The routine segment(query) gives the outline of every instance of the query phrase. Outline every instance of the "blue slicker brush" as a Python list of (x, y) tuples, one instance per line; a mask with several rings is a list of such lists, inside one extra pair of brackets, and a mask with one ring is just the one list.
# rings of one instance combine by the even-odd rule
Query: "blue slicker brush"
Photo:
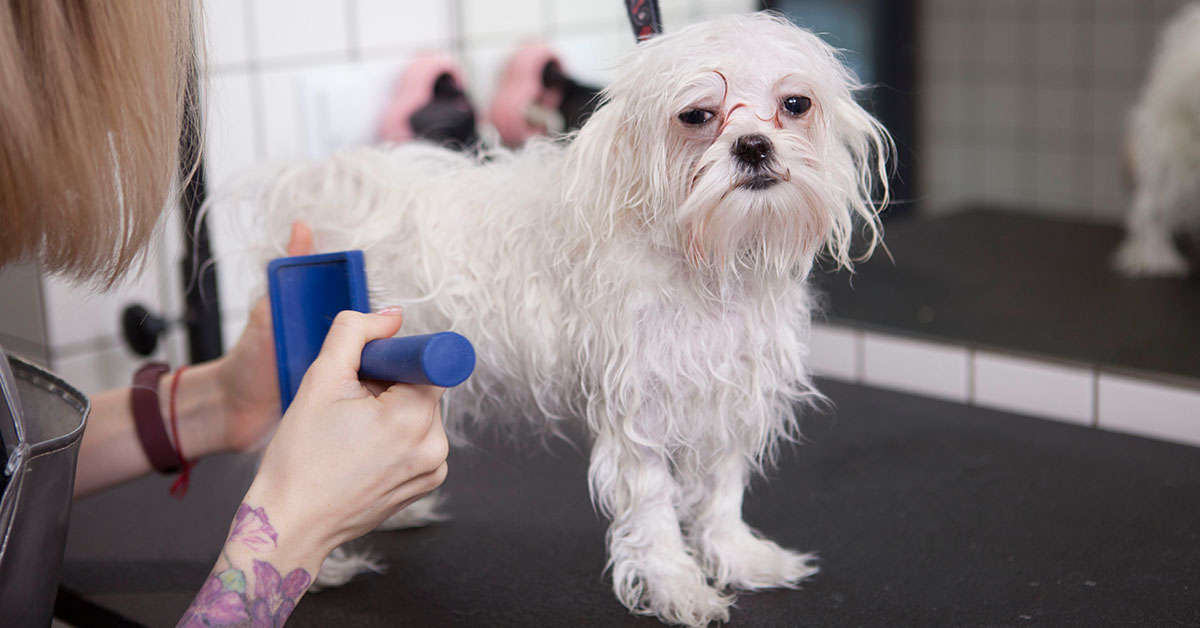
[[(282, 408), (286, 410), (294, 397), (304, 374), (317, 355), (337, 313), (344, 310), (370, 311), (362, 251), (355, 250), (332, 253), (281, 258), (271, 261), (268, 267), (268, 280)], [(364, 347), (359, 372), (361, 378), (447, 387), (455, 386), (466, 380), (475, 368), (475, 353), (470, 341), (457, 333), (442, 332), (432, 334), (373, 340)]]

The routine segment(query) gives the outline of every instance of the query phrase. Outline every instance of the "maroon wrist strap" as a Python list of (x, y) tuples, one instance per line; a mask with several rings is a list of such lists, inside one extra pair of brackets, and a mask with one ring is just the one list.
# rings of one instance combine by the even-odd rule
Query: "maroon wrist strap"
[(159, 401), (158, 390), (159, 379), (170, 370), (168, 365), (158, 362), (150, 362), (141, 367), (135, 374), (131, 394), (131, 406), (140, 442), (153, 468), (160, 473), (167, 474), (180, 470), (180, 456), (169, 440)]

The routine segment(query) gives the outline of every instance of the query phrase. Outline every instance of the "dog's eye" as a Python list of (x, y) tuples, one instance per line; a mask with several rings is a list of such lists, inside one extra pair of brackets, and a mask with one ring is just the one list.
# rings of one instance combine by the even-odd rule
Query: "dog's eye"
[(715, 114), (713, 112), (701, 109), (692, 109), (679, 114), (678, 119), (685, 124), (695, 126), (703, 125), (713, 118)]
[(787, 112), (795, 116), (801, 115), (808, 111), (811, 107), (812, 103), (810, 98), (803, 96), (792, 96), (784, 99), (783, 106)]

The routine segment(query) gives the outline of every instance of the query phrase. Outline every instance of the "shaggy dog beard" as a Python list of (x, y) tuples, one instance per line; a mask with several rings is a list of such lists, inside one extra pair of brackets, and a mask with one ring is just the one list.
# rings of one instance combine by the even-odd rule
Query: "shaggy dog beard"
[(735, 282), (746, 275), (804, 277), (809, 273), (811, 262), (824, 243), (820, 235), (829, 232), (830, 220), (824, 209), (830, 191), (827, 177), (822, 175), (811, 144), (799, 136), (780, 134), (771, 141), (780, 156), (760, 167), (748, 168), (731, 162), (731, 141), (716, 142), (702, 155), (690, 176), (681, 176), (678, 180), (690, 181), (692, 185), (678, 211), (679, 230), (686, 240), (684, 247), (691, 263), (729, 282)]

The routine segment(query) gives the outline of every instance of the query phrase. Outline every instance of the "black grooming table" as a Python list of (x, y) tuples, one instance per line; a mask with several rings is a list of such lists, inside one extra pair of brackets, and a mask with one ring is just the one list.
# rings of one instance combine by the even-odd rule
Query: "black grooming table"
[(1113, 368), (1200, 378), (1200, 273), (1185, 279), (1129, 279), (1112, 270), (1112, 257), (1124, 234), (1118, 227), (1061, 220), (1012, 212), (983, 209), (929, 219), (903, 218), (886, 223), (885, 240), (893, 258), (881, 250), (850, 275), (844, 272), (817, 276), (818, 284), (828, 293), (830, 322), (1076, 361)]
[[(731, 626), (764, 627), (1011, 627), (1200, 626), (1200, 449), (1164, 443), (833, 382), (820, 383), (837, 405), (837, 414), (806, 419), (805, 430), (814, 443), (790, 449), (769, 482), (756, 482), (746, 508), (747, 519), (770, 537), (792, 548), (819, 551), (823, 572), (799, 590), (742, 594), (732, 614)], [(655, 626), (655, 620), (631, 616), (616, 602), (604, 575), (604, 522), (593, 513), (586, 490), (586, 455), (560, 442), (547, 451), (527, 441), (521, 446), (501, 442), (453, 452), (445, 491), (454, 520), (423, 529), (371, 534), (365, 542), (390, 566), (385, 574), (360, 576), (342, 588), (305, 596), (287, 626), (578, 627)], [(192, 495), (181, 503), (167, 498), (165, 481), (156, 477), (80, 504), (75, 512), (59, 614), (78, 625), (173, 625), (203, 582), (240, 495), (221, 494), (219, 483), (243, 477), (225, 461), (209, 461), (197, 468)]]

